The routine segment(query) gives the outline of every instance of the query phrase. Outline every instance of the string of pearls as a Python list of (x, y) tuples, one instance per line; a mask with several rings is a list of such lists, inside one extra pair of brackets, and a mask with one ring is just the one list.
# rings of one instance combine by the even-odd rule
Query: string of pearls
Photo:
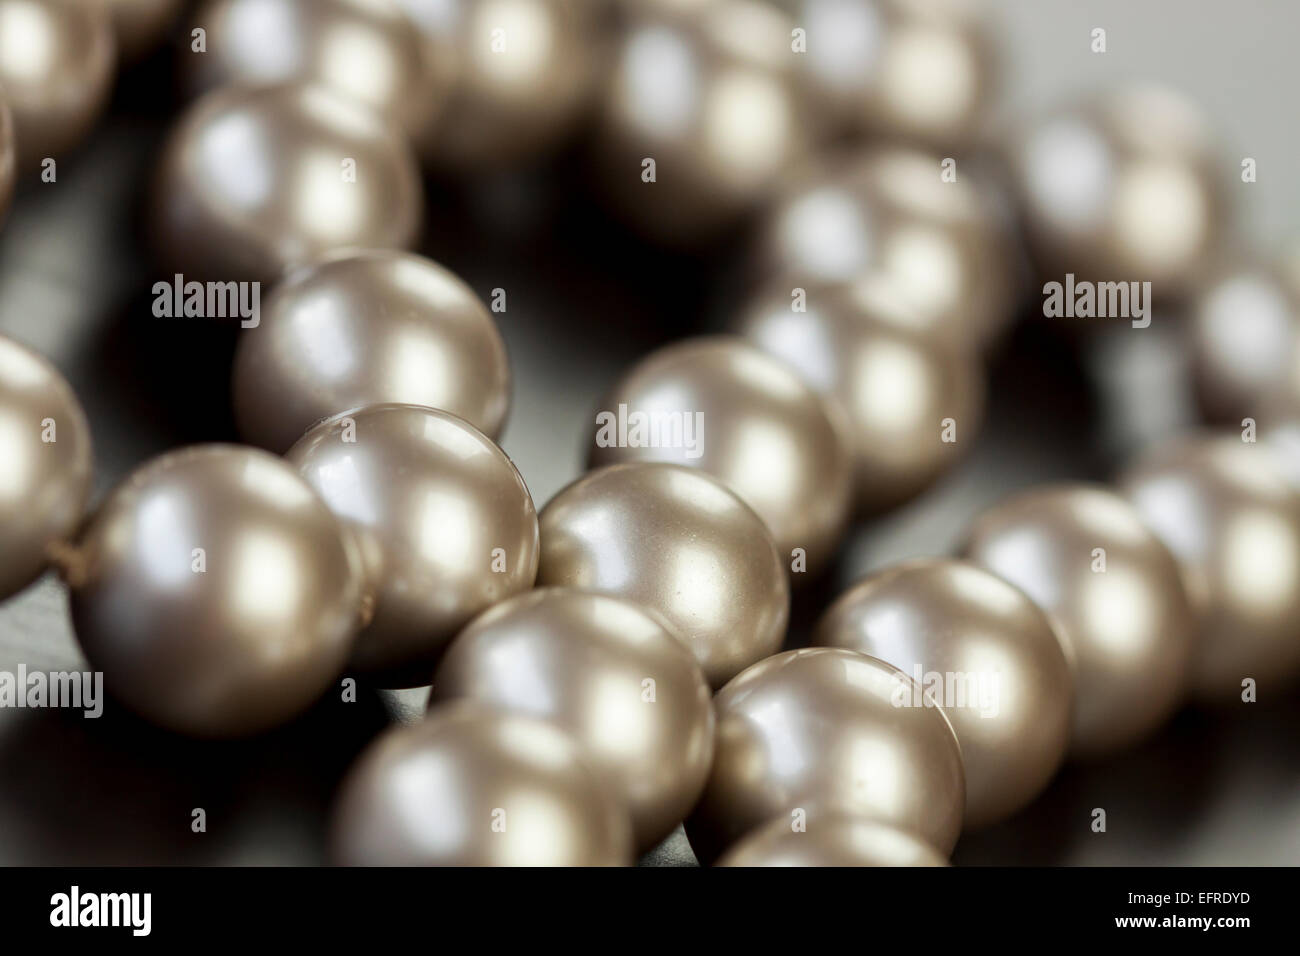
[[(243, 445), (182, 448), (140, 466), (83, 521), (91, 484), (90, 429), (70, 387), (40, 355), (0, 337), (0, 600), (21, 590), (53, 563), (68, 582), (76, 637), (119, 701), (159, 725), (197, 737), (252, 734), (292, 719), (348, 671), (387, 688), (433, 683), (428, 719), (381, 735), (344, 780), (335, 816), (335, 857), (345, 863), (624, 864), (683, 822), (699, 859), (733, 865), (942, 865), (962, 832), (1007, 818), (1035, 798), (1067, 757), (1102, 757), (1152, 734), (1189, 695), (1222, 707), (1257, 686), (1270, 692), (1300, 674), (1300, 475), (1295, 462), (1297, 312), (1285, 265), (1193, 287), (1221, 236), (1225, 202), (1195, 110), (1154, 91), (1132, 91), (1067, 109), (1030, 125), (1008, 152), (1011, 191), (975, 165), (950, 182), (939, 150), (971, 146), (989, 96), (991, 60), (982, 27), (944, 4), (878, 0), (662, 0), (597, 4), (544, 0), (369, 3), (213, 0), (194, 13), (212, 53), (185, 59), (189, 89), (206, 90), (172, 130), (154, 186), (153, 225), (162, 260), (191, 277), (276, 282), (257, 327), (243, 332), (231, 389)], [(458, 277), (407, 249), (421, 230), (420, 162), (442, 171), (521, 162), (557, 146), (590, 105), (597, 117), (592, 144), (612, 203), (659, 240), (690, 243), (749, 224), (752, 291), (724, 334), (677, 342), (643, 359), (612, 388), (601, 409), (701, 414), (700, 443), (638, 444), (593, 432), (588, 471), (537, 512), (522, 476), (496, 443), (510, 407), (510, 367), (490, 311)], [(829, 564), (851, 519), (909, 501), (948, 470), (978, 432), (984, 399), (983, 353), (996, 343), (1019, 297), (1012, 197), (1041, 274), (1150, 275), (1170, 302), (1191, 304), (1205, 407), (1221, 421), (1264, 408), (1264, 442), (1218, 431), (1153, 447), (1110, 488), (1072, 483), (1018, 493), (975, 519), (958, 558), (928, 558), (886, 568), (853, 585), (820, 618), (811, 648), (783, 651), (792, 589)], [(176, 14), (175, 3), (0, 0), (0, 216), (18, 176), (81, 138), (106, 97), (117, 46), (137, 57)], [(46, 76), (15, 84), (15, 28), (61, 39)], [(1244, 309), (1276, 349), (1233, 355), (1221, 326)], [(835, 41), (828, 56), (789, 61), (793, 23)], [(76, 93), (55, 110), (42, 97), (57, 69)], [(599, 83), (592, 50), (609, 42), (608, 82)], [(690, 78), (667, 92), (658, 70)], [(864, 132), (896, 142), (846, 146)]]

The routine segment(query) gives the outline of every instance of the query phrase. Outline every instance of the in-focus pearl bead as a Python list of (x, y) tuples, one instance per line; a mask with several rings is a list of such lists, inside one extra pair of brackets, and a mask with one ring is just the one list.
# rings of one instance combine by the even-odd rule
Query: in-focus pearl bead
[(625, 811), (584, 761), (574, 740), (542, 721), (462, 702), (439, 708), (421, 723), (389, 729), (362, 754), (343, 782), (334, 812), (333, 855), (344, 866), (620, 866), (632, 863), (631, 829)]
[(948, 717), (961, 744), (966, 776), (965, 827), (978, 828), (1004, 819), (1031, 802), (1044, 788), (1064, 759), (1069, 741), (1072, 686), (1071, 665), (1065, 649), (1044, 612), (1022, 592), (980, 567), (952, 559), (925, 559), (887, 568), (857, 583), (831, 606), (818, 624), (814, 640), (819, 644), (851, 649), (888, 662), (916, 680)]
[(712, 758), (714, 723), (710, 688), (693, 655), (661, 616), (629, 600), (563, 589), (542, 588), (501, 603), (474, 620), (453, 642), (435, 675), (431, 703), (465, 696), (487, 705), (545, 719), (576, 739), (589, 763), (630, 809), (638, 848), (649, 849), (669, 834), (693, 807), (703, 787)]
[(79, 401), (62, 375), (45, 358), (0, 335), (0, 601), (27, 586), (46, 569), (49, 546), (70, 536), (82, 519), (91, 487), (93, 461), (89, 427)]
[(711, 685), (717, 688), (747, 666), (776, 651), (784, 640), (791, 596), (785, 567), (762, 520), (726, 487), (701, 472), (665, 464), (633, 464), (597, 469), (561, 490), (541, 512), (541, 558), (537, 583), (575, 588), (629, 598), (662, 614), (693, 651)]
[(962, 753), (951, 725), (941, 710), (932, 706), (897, 706), (901, 693), (910, 698), (911, 678), (884, 662), (840, 648), (808, 648), (780, 653), (747, 669), (719, 692), (714, 700), (718, 723), (714, 764), (702, 801), (687, 823), (687, 834), (699, 858), (706, 862), (759, 825), (782, 816), (788, 823), (796, 812), (803, 811), (810, 827), (825, 814), (838, 811), (873, 819), (912, 832), (943, 853), (950, 852), (960, 834), (965, 796)]
[(465, 283), (439, 264), (414, 254), (381, 250), (337, 254), (290, 274), (262, 303), (260, 326), (244, 331), (235, 360), (233, 390), (235, 416), (243, 439), (278, 452), (286, 451), (310, 426), (327, 417), (359, 406), (386, 403), (422, 405), (454, 413), (494, 439), (501, 433), (510, 402), (510, 372), (504, 343), (485, 305)]
[(844, 813), (832, 812), (816, 815), (796, 829), (792, 820), (780, 815), (739, 841), (715, 865), (726, 867), (947, 867), (948, 861), (937, 850), (909, 832), (872, 820)]
[(186, 279), (275, 281), (289, 268), (347, 247), (402, 248), (414, 243), (422, 216), (422, 187), (417, 163), (402, 133), (365, 108), (322, 87), (287, 86), (252, 89), (231, 86), (204, 96), (182, 115), (164, 148), (153, 190), (153, 233), (159, 256)]
[(239, 736), (268, 729), (305, 711), (341, 673), (359, 624), (361, 594), (359, 561), (337, 521), (321, 499), (285, 462), (265, 452), (238, 446), (208, 445), (174, 451), (142, 466), (112, 493), (89, 523), (77, 546), (84, 566), (71, 582), (71, 612), (77, 637), (93, 667), (104, 672), (106, 686), (130, 709), (168, 729), (205, 737)]
[(1140, 515), (1127, 500), (1104, 488), (1078, 483), (1037, 488), (1017, 494), (984, 512), (974, 522), (965, 549), (967, 556), (1023, 590), (1049, 614), (1057, 633), (1070, 648), (1075, 665), (1075, 688), (1071, 750), (1077, 755), (1098, 756), (1138, 742), (1165, 721), (1182, 702), (1187, 689), (1196, 624), (1173, 555), (1143, 523)]
[(427, 685), (446, 644), (471, 618), (489, 607), (533, 585), (538, 565), (538, 522), (532, 499), (518, 470), (498, 446), (462, 419), (441, 411), (409, 405), (378, 405), (344, 413), (314, 426), (285, 456), (343, 521), (360, 546), (375, 614), (359, 637), (351, 666), (390, 686)]
[[(719, 479), (757, 512), (772, 533), (783, 562), (791, 562), (795, 548), (804, 550), (807, 574), (795, 574), (796, 583), (816, 574), (832, 559), (848, 521), (852, 500), (852, 462), (847, 442), (847, 429), (837, 413), (787, 366), (735, 335), (691, 339), (667, 346), (642, 359), (611, 390), (601, 404), (589, 460), (591, 466), (638, 461), (669, 462), (700, 469)], [(660, 428), (658, 446), (654, 445), (654, 422), (682, 424), (680, 441), (670, 427)], [(634, 429), (638, 418), (647, 424), (640, 437)], [(619, 422), (625, 417), (628, 424), (626, 443)]]

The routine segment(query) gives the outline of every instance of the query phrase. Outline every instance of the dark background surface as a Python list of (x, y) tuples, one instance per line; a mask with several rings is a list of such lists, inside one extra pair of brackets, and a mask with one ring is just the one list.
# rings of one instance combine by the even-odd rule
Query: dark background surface
[[(67, 374), (87, 409), (96, 445), (97, 497), (145, 458), (185, 443), (232, 439), (228, 378), (235, 331), (215, 323), (153, 319), (150, 286), (163, 277), (152, 264), (138, 218), (158, 143), (176, 109), (166, 51), (124, 75), (108, 120), (85, 151), (60, 163), (58, 184), (26, 187), (0, 235), (0, 331), (44, 352)], [(301, 721), (264, 738), (240, 743), (195, 743), (146, 727), (111, 704), (100, 721), (64, 711), (0, 710), (0, 864), (235, 863), (322, 863), (329, 801), (342, 771), (365, 743), (389, 721), (419, 716), (424, 691), (364, 695), (355, 705), (328, 700)], [(584, 438), (600, 396), (624, 368), (661, 343), (717, 325), (736, 304), (743, 245), (737, 235), (700, 254), (672, 254), (643, 245), (603, 214), (587, 192), (584, 157), (577, 147), (535, 170), (475, 185), (430, 184), (424, 252), (457, 271), (485, 298), (495, 286), (506, 288), (510, 307), (499, 319), (515, 367), (514, 408), (503, 440), (540, 505), (582, 470)], [(1185, 712), (1147, 746), (1100, 765), (1066, 768), (1039, 802), (1010, 822), (960, 841), (956, 863), (1293, 864), (1300, 862), (1300, 696), (1220, 713)], [(866, 570), (906, 557), (952, 551), (973, 513), (1015, 489), (1053, 479), (1106, 479), (1134, 449), (1192, 421), (1175, 316), (1158, 314), (1152, 328), (1140, 334), (1067, 340), (1039, 323), (1020, 323), (992, 360), (990, 418), (971, 456), (938, 487), (901, 510), (853, 530), (835, 569), (796, 599), (794, 644), (833, 595)], [(62, 587), (51, 576), (0, 607), (0, 669), (77, 669), (84, 665), (69, 626)], [(680, 830), (648, 859), (659, 864), (694, 862)], [(1094, 807), (1108, 811), (1106, 835), (1089, 829)], [(208, 833), (190, 832), (191, 811), (207, 812)]]

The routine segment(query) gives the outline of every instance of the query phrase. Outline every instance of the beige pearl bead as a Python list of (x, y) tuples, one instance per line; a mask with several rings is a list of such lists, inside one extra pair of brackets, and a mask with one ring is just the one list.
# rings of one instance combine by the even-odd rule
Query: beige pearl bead
[(365, 405), (388, 403), (423, 405), (454, 413), (494, 439), (501, 433), (510, 402), (510, 370), (503, 340), (485, 305), (465, 283), (439, 264), (414, 254), (381, 250), (335, 254), (289, 275), (262, 304), (260, 325), (242, 333), (234, 367), (233, 394), (236, 421), (243, 439), (278, 452), (286, 451), (312, 424), (340, 412)]
[(440, 118), (419, 139), (421, 153), (430, 164), (452, 172), (469, 173), (526, 162), (556, 147), (579, 123), (590, 104), (603, 60), (602, 4), (586, 0), (397, 0), (422, 36), (428, 61), (446, 74), (449, 89), (446, 107)]
[(1089, 281), (1150, 281), (1152, 294), (1158, 300), (1183, 296), (1210, 260), (1225, 216), (1225, 203), (1211, 137), (1197, 107), (1170, 91), (1155, 87), (1130, 87), (1067, 106), (1035, 121), (1013, 141), (1011, 162), (1031, 247), (1042, 273), (1060, 282), (1067, 272)]
[(914, 149), (881, 146), (862, 152), (830, 156), (800, 170), (785, 182), (758, 230), (753, 272), (791, 288), (854, 281), (870, 273), (893, 286), (915, 312), (918, 326), (954, 346), (987, 347), (1010, 321), (1019, 291), (1016, 268), (1017, 252), (999, 195), (989, 180), (970, 164), (958, 167), (955, 181), (944, 181), (942, 156)]
[(182, 7), (182, 0), (107, 0), (107, 5), (113, 21), (114, 31), (123, 59), (129, 61), (142, 57), (159, 43), (168, 29), (176, 20)]
[(447, 88), (434, 64), (427, 61), (417, 32), (393, 0), (207, 0), (190, 17), (191, 27), (206, 31), (206, 50), (199, 53), (188, 46), (181, 55), (182, 80), (193, 94), (226, 85), (261, 86), (293, 82), (324, 86), (375, 111), (413, 135), (423, 135), (433, 123), (442, 106)]
[(578, 746), (566, 734), (536, 719), (484, 709), (467, 701), (438, 708), (423, 722), (389, 729), (362, 754), (342, 784), (334, 812), (331, 849), (337, 863), (353, 866), (623, 866), (632, 863), (631, 831), (626, 813), (583, 760)]
[(165, 728), (201, 737), (233, 737), (267, 730), (305, 711), (341, 673), (359, 624), (361, 595), (358, 557), (334, 516), (311, 488), (280, 459), (260, 450), (209, 444), (172, 452), (143, 465), (115, 490), (93, 516), (77, 545), (78, 559), (70, 577), (72, 618), (77, 638), (94, 669), (103, 671), (106, 687), (126, 706)]
[(632, 599), (661, 614), (693, 651), (711, 685), (717, 688), (746, 667), (776, 651), (784, 640), (791, 594), (784, 566), (761, 519), (726, 487), (701, 472), (666, 464), (631, 464), (597, 469), (562, 489), (541, 511), (541, 556), (537, 584), (570, 587)]
[(1190, 306), (1188, 335), (1199, 402), (1208, 419), (1238, 427), (1245, 417), (1258, 418), (1268, 398), (1284, 389), (1300, 396), (1300, 290), (1292, 291), (1282, 270), (1265, 263), (1237, 263), (1216, 272), (1212, 279), (1198, 288)]
[(912, 832), (943, 853), (950, 852), (960, 833), (965, 796), (962, 754), (952, 727), (942, 711), (932, 706), (898, 706), (900, 695), (910, 698), (911, 679), (889, 664), (840, 648), (808, 648), (780, 653), (748, 668), (714, 697), (718, 723), (714, 763), (704, 795), (687, 823), (687, 834), (698, 857), (707, 862), (756, 827), (781, 816), (787, 823), (802, 810), (814, 823), (821, 813), (836, 810), (872, 819)]
[(715, 865), (725, 867), (944, 867), (949, 863), (938, 851), (911, 833), (871, 820), (843, 813), (832, 812), (819, 814), (804, 822), (805, 829), (794, 829), (792, 821), (782, 816), (755, 830), (732, 847)]
[(373, 601), (373, 617), (358, 638), (351, 666), (389, 687), (427, 685), (446, 645), (471, 618), (493, 605), (533, 586), (538, 566), (538, 522), (532, 499), (518, 470), (500, 448), (462, 419), (441, 411), (409, 405), (376, 405), (338, 415), (311, 428), (285, 456), (343, 521), (360, 546), (368, 589)]
[[(669, 462), (700, 469), (719, 479), (755, 510), (771, 531), (783, 562), (795, 560), (796, 548), (806, 556), (806, 574), (796, 574), (796, 582), (814, 575), (829, 563), (846, 528), (852, 501), (852, 462), (847, 443), (847, 426), (833, 409), (786, 366), (734, 335), (690, 339), (662, 348), (643, 359), (620, 380), (602, 402), (589, 459), (590, 467), (637, 461)], [(627, 441), (623, 440), (621, 420), (627, 420)], [(670, 424), (681, 423), (680, 441)], [(641, 433), (636, 430), (637, 420), (646, 423)], [(656, 444), (654, 422), (661, 423)]]
[(322, 87), (290, 86), (252, 89), (229, 87), (212, 92), (187, 109), (167, 140), (153, 188), (152, 230), (158, 255), (187, 279), (275, 281), (289, 268), (347, 247), (402, 248), (414, 243), (422, 216), (422, 187), (416, 159), (401, 133), (364, 108)]
[(984, 403), (984, 373), (978, 358), (916, 328), (917, 313), (883, 276), (872, 274), (853, 283), (800, 290), (772, 284), (743, 309), (734, 329), (796, 371), (808, 385), (838, 405), (847, 423), (852, 448), (855, 494), (859, 512), (876, 513), (916, 496), (949, 469), (975, 441), (982, 423)]
[(32, 171), (46, 158), (56, 158), (80, 145), (98, 119), (111, 93), (117, 59), (116, 43), (108, 10), (102, 3), (83, 0), (0, 0), (0, 85), (12, 111), (20, 170)]
[(26, 587), (45, 570), (50, 546), (71, 536), (82, 519), (91, 488), (93, 459), (89, 426), (81, 406), (67, 381), (47, 360), (10, 339), (0, 336), (0, 601)]
[(978, 828), (1003, 820), (1031, 802), (1045, 787), (1062, 762), (1069, 743), (1072, 684), (1071, 666), (1066, 650), (1045, 614), (1022, 592), (976, 565), (950, 559), (925, 559), (887, 568), (857, 583), (831, 606), (816, 627), (814, 643), (854, 650), (886, 661), (914, 679), (949, 718), (961, 744), (966, 774), (966, 828)]
[(814, 104), (804, 100), (798, 81), (789, 19), (770, 5), (752, 0), (720, 0), (671, 10), (661, 5), (634, 9), (615, 49), (608, 81), (600, 103), (596, 150), (609, 199), (633, 224), (660, 242), (687, 243), (709, 239), (766, 199), (780, 175), (810, 152), (815, 134), (809, 116)]
[(430, 703), (467, 697), (489, 706), (543, 718), (576, 739), (590, 765), (629, 808), (638, 847), (647, 851), (668, 835), (693, 807), (704, 785), (712, 758), (714, 723), (710, 687), (690, 650), (657, 613), (625, 599), (556, 588), (541, 588), (499, 604), (474, 620), (454, 641), (436, 672)]
[(1260, 695), (1275, 695), (1300, 672), (1300, 495), (1287, 481), (1269, 445), (1244, 443), (1237, 432), (1212, 433), (1172, 440), (1147, 451), (1124, 475), (1119, 485), (1146, 522), (1177, 558), (1200, 630), (1193, 651), (1192, 690), (1203, 703), (1226, 705), (1241, 702), (1244, 682), (1250, 678)]
[(778, 6), (789, 12), (806, 39), (806, 52), (796, 57), (822, 109), (832, 115), (835, 129), (950, 147), (971, 145), (976, 139), (995, 90), (995, 52), (990, 33), (972, 5), (961, 0), (776, 0)]
[(1077, 483), (1038, 488), (1017, 494), (986, 511), (974, 521), (965, 549), (966, 555), (1024, 591), (1049, 614), (1057, 633), (1070, 648), (1075, 665), (1075, 690), (1071, 748), (1075, 755), (1091, 757), (1107, 754), (1142, 740), (1162, 724), (1184, 700), (1190, 674), (1190, 659), (1196, 624), (1173, 555), (1143, 523), (1140, 515), (1124, 498), (1104, 488)]

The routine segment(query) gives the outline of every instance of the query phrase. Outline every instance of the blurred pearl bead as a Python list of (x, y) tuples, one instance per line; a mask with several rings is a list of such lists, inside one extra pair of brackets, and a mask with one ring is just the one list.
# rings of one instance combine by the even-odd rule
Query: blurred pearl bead
[(577, 740), (587, 761), (629, 808), (639, 849), (649, 849), (667, 836), (692, 808), (704, 786), (713, 753), (714, 716), (710, 689), (693, 655), (660, 616), (629, 600), (562, 589), (545, 588), (518, 596), (481, 614), (453, 642), (436, 673), (431, 703), (465, 696), (484, 704), (545, 719)]
[(1265, 695), (1300, 673), (1300, 496), (1287, 482), (1267, 445), (1243, 443), (1237, 433), (1211, 433), (1167, 442), (1145, 453), (1124, 475), (1120, 485), (1146, 522), (1178, 559), (1191, 605), (1201, 624), (1193, 652), (1193, 690), (1203, 702), (1226, 704), (1240, 701), (1243, 680), (1251, 678)]
[[(629, 442), (621, 448), (599, 421), (589, 457), (590, 466), (636, 461), (664, 461), (700, 469), (721, 480), (755, 510), (771, 530), (783, 562), (789, 561), (794, 548), (805, 549), (809, 576), (829, 563), (848, 522), (852, 491), (852, 464), (837, 414), (792, 371), (736, 336), (694, 338), (662, 348), (642, 360), (618, 382), (600, 407), (613, 417), (626, 405)], [(633, 417), (680, 413), (686, 426), (700, 423), (694, 434), (694, 449), (685, 440), (667, 443), (676, 447), (631, 447)]]
[[(975, 357), (913, 327), (917, 315), (884, 278), (874, 273), (854, 283), (805, 290), (804, 311), (794, 311), (792, 289), (771, 285), (743, 310), (735, 329), (769, 354), (791, 366), (813, 389), (837, 403), (849, 424), (859, 511), (878, 512), (914, 497), (942, 475), (972, 443), (983, 421), (984, 381), (983, 368)], [(944, 440), (950, 419), (952, 439)]]
[(531, 718), (489, 711), (465, 701), (438, 709), (421, 723), (389, 729), (363, 753), (344, 780), (334, 811), (333, 854), (339, 864), (358, 866), (618, 866), (632, 863), (631, 831), (625, 812), (583, 761), (576, 743), (557, 729)]
[(82, 0), (0, 0), (0, 85), (12, 111), (20, 169), (31, 170), (47, 157), (56, 157), (74, 148), (87, 136), (106, 104), (115, 78), (116, 44), (108, 11), (101, 3)]
[(1198, 290), (1191, 306), (1189, 336), (1199, 401), (1208, 419), (1238, 426), (1243, 417), (1259, 417), (1265, 397), (1286, 388), (1300, 395), (1300, 299), (1293, 297), (1280, 270), (1255, 263), (1223, 270)]
[(16, 155), (12, 114), (4, 98), (3, 91), (0, 89), (0, 226), (4, 223), (14, 191)]
[(201, 27), (207, 32), (206, 53), (186, 49), (182, 56), (185, 85), (194, 93), (226, 85), (260, 86), (294, 82), (318, 84), (369, 107), (416, 136), (428, 130), (442, 105), (446, 89), (427, 60), (418, 35), (393, 0), (207, 0), (191, 19), (192, 27)]
[(72, 618), (78, 640), (94, 668), (104, 672), (107, 688), (133, 711), (168, 729), (205, 737), (239, 736), (268, 729), (305, 711), (338, 676), (348, 656), (358, 624), (361, 595), (357, 558), (325, 503), (283, 461), (267, 453), (237, 446), (207, 445), (171, 452), (141, 467), (119, 486), (93, 516), (78, 545), (84, 567), (70, 577)]
[[(676, 12), (661, 8), (637, 9), (621, 36), (602, 103), (596, 149), (612, 201), (639, 227), (658, 240), (679, 243), (710, 237), (766, 198), (779, 174), (806, 155), (811, 146), (810, 111), (795, 80), (789, 20), (770, 6), (750, 0), (721, 0)], [(644, 181), (646, 159), (655, 160), (655, 181)]]
[(115, 35), (124, 60), (135, 60), (152, 50), (162, 39), (166, 31), (176, 19), (182, 6), (181, 0), (106, 0), (113, 22)]
[(74, 392), (59, 372), (41, 356), (0, 335), (0, 601), (33, 582), (47, 567), (47, 547), (73, 534), (82, 519), (91, 487), (93, 462), (89, 426)]
[(994, 189), (977, 171), (961, 166), (956, 182), (941, 181), (941, 157), (910, 149), (877, 148), (862, 153), (838, 156), (807, 167), (787, 182), (759, 230), (755, 273), (785, 279), (788, 288), (855, 280), (870, 272), (881, 273), (916, 310), (918, 323), (944, 341), (958, 345), (986, 346), (1009, 322), (1016, 302), (1015, 249)]
[(1159, 88), (1134, 87), (1061, 109), (1035, 122), (1014, 143), (1011, 159), (1030, 242), (1042, 274), (1060, 281), (1066, 272), (1088, 281), (1150, 281), (1156, 299), (1181, 296), (1206, 266), (1226, 212), (1210, 137), (1198, 110), (1180, 96)]
[(727, 867), (945, 867), (949, 862), (931, 846), (910, 833), (881, 823), (847, 814), (834, 812), (817, 815), (806, 823), (806, 830), (797, 831), (785, 816), (779, 816), (742, 839), (715, 864)]
[(703, 798), (686, 825), (690, 843), (704, 862), (755, 828), (780, 816), (788, 826), (794, 811), (805, 810), (811, 826), (825, 812), (836, 810), (876, 820), (914, 833), (944, 853), (950, 852), (960, 833), (965, 795), (962, 753), (951, 725), (941, 710), (931, 706), (899, 707), (893, 702), (902, 687), (910, 692), (911, 680), (888, 664), (845, 649), (808, 648), (781, 653), (750, 667), (721, 690), (714, 699), (718, 723), (714, 763)]
[(635, 464), (598, 469), (561, 490), (541, 512), (541, 557), (537, 584), (566, 586), (633, 599), (662, 614), (691, 649), (715, 689), (750, 664), (776, 651), (784, 639), (789, 610), (789, 586), (782, 560), (760, 518), (714, 478), (693, 470), (663, 464)]
[(1099, 756), (1138, 742), (1165, 721), (1181, 703), (1186, 692), (1195, 622), (1172, 554), (1142, 522), (1140, 514), (1123, 498), (1100, 487), (1072, 484), (1034, 489), (1014, 496), (983, 513), (974, 523), (965, 551), (967, 556), (1023, 590), (1048, 613), (1058, 634), (1070, 649), (1076, 667), (1071, 751), (1080, 756)]
[[(289, 86), (255, 90), (233, 87), (215, 91), (192, 105), (179, 121), (166, 145), (154, 187), (154, 234), (159, 254), (189, 278), (275, 280), (289, 267), (345, 247), (400, 248), (412, 244), (419, 229), (423, 199), (418, 166), (404, 138), (369, 111), (320, 87)], [(356, 182), (347, 182), (345, 162), (355, 161)]]
[(432, 164), (462, 172), (480, 171), (486, 166), (504, 166), (526, 161), (555, 146), (574, 126), (589, 103), (602, 59), (601, 4), (585, 0), (398, 0), (424, 39), (427, 59), (444, 70), (450, 87), (447, 105), (439, 120), (420, 139), (421, 152)]
[[(979, 828), (1005, 819), (1032, 801), (1044, 788), (1064, 759), (1069, 742), (1072, 687), (1071, 665), (1067, 653), (1045, 614), (1023, 593), (980, 567), (950, 559), (925, 559), (888, 568), (857, 583), (831, 606), (817, 626), (814, 643), (853, 650), (887, 661), (918, 681), (949, 718), (961, 744), (966, 776), (966, 828)], [(944, 681), (937, 689), (930, 687), (932, 678)]]
[(519, 472), (501, 449), (466, 422), (448, 413), (410, 405), (377, 405), (338, 415), (314, 427), (285, 455), (342, 520), (360, 544), (368, 587), (375, 603), (373, 618), (360, 634), (351, 666), (393, 686), (426, 685), (446, 644), (471, 618), (494, 604), (533, 586), (538, 564), (538, 524), (533, 502)]
[(968, 146), (976, 136), (994, 90), (994, 50), (991, 38), (971, 3), (960, 0), (775, 0), (806, 33), (807, 52), (797, 58), (819, 101), (841, 129), (944, 146)]
[(486, 307), (463, 281), (435, 262), (410, 253), (377, 251), (342, 253), (288, 275), (263, 304), (260, 325), (243, 333), (235, 361), (233, 394), (235, 414), (243, 439), (282, 453), (316, 422), (345, 410), (380, 403), (423, 405), (451, 412), (495, 439), (502, 429), (510, 402), (510, 372), (504, 343)]

